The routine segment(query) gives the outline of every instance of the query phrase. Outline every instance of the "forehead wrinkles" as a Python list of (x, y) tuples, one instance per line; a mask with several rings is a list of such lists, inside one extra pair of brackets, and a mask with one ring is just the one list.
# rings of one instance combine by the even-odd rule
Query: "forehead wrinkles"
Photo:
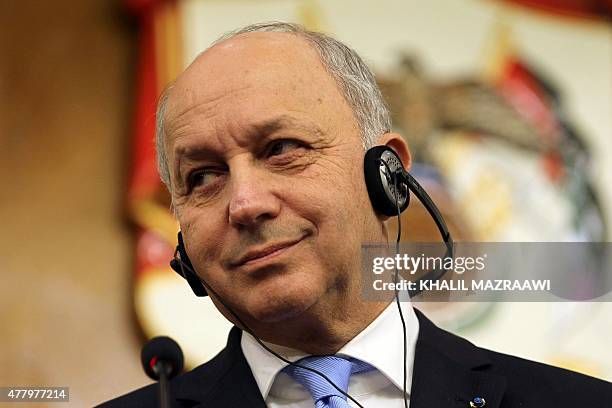
[(203, 114), (225, 96), (220, 93), (214, 96), (206, 98), (198, 98), (198, 96), (193, 89), (189, 89), (173, 99), (179, 99), (173, 103), (172, 103), (166, 113), (166, 122), (168, 125), (168, 131), (171, 131), (177, 122), (180, 123), (183, 117), (193, 113), (197, 113), (196, 110), (201, 110)]
[[(223, 144), (224, 139), (229, 137), (240, 145), (246, 144), (247, 140), (241, 140), (257, 134), (271, 133), (282, 128), (310, 127), (323, 130), (329, 129), (330, 109), (313, 114), (326, 97), (322, 94), (308, 94), (299, 91), (305, 87), (294, 81), (283, 81), (287, 84), (279, 84), (278, 80), (275, 85), (261, 84), (253, 86), (244, 85), (232, 91), (222, 91), (212, 95), (201, 94), (198, 98), (191, 92), (183, 99), (177, 102), (166, 113), (164, 124), (165, 143), (167, 148), (175, 144), (178, 139), (196, 137), (200, 137)], [(275, 123), (268, 123), (271, 118), (283, 119)]]
[(179, 134), (184, 130), (189, 132), (189, 127), (194, 124), (193, 119), (195, 117), (201, 120), (214, 116), (220, 112), (214, 108), (222, 103), (224, 98), (229, 98), (244, 91), (250, 87), (247, 83), (231, 90), (227, 90), (220, 92), (204, 94), (193, 89), (186, 90), (173, 101), (171, 103), (165, 114), (164, 121), (164, 132), (167, 137)]

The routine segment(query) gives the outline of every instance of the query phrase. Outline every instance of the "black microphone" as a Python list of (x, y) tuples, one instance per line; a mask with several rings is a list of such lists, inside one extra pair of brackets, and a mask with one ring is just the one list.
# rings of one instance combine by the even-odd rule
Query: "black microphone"
[(168, 386), (168, 381), (174, 377), (182, 371), (184, 360), (182, 351), (178, 343), (169, 337), (164, 336), (160, 336), (152, 339), (144, 346), (141, 352), (141, 361), (144, 371), (150, 378), (159, 382), (159, 399), (161, 408), (170, 408), (170, 398)]

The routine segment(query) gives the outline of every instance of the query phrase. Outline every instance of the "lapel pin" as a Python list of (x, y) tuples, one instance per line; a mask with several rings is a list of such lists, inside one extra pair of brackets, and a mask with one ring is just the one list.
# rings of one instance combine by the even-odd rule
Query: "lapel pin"
[(486, 403), (485, 399), (481, 397), (475, 397), (469, 402), (469, 406), (472, 408), (480, 408), (485, 407)]

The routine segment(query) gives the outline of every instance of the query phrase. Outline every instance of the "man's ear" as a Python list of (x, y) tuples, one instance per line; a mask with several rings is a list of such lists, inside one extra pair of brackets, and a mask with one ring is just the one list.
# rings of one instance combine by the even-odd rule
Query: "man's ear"
[(394, 150), (398, 155), (401, 160), (404, 167), (406, 171), (409, 171), (412, 163), (410, 151), (407, 143), (404, 138), (400, 135), (396, 133), (386, 133), (379, 138), (379, 144), (388, 146)]

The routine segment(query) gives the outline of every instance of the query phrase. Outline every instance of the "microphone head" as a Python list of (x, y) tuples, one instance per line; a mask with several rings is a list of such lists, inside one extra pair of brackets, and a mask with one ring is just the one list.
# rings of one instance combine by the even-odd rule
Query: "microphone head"
[(166, 336), (158, 336), (146, 343), (141, 352), (141, 363), (146, 374), (153, 380), (159, 380), (160, 374), (155, 367), (158, 362), (161, 362), (167, 371), (168, 380), (174, 377), (182, 371), (184, 362), (183, 354), (181, 349), (177, 342)]

